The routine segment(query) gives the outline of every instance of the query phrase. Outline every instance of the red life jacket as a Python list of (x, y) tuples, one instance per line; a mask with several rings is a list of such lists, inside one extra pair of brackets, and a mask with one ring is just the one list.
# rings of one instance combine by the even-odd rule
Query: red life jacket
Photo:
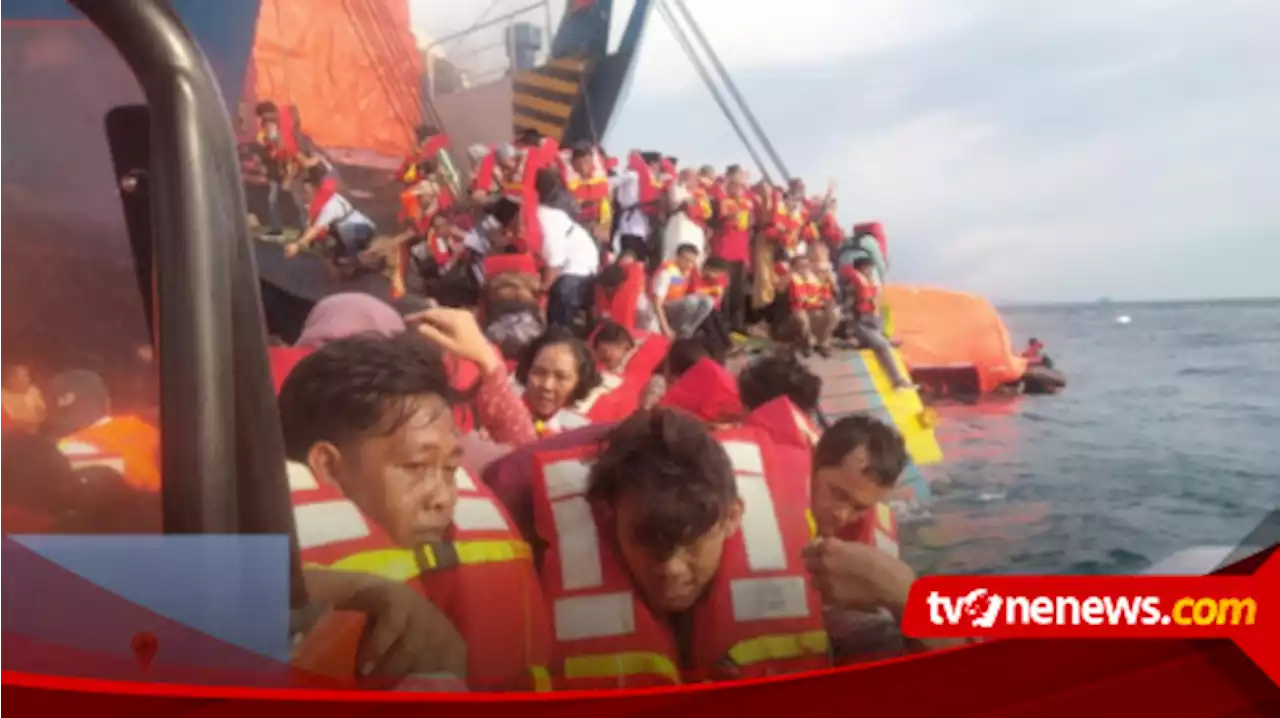
[(741, 530), (726, 541), (721, 564), (705, 596), (691, 611), (691, 665), (679, 666), (676, 636), (654, 616), (637, 595), (600, 514), (585, 498), (590, 461), (598, 451), (598, 442), (589, 439), (582, 446), (534, 453), (534, 512), (537, 534), (549, 545), (540, 570), (545, 593), (552, 604), (555, 646), (551, 670), (556, 687), (567, 689), (622, 688), (669, 685), (711, 678), (729, 661), (742, 678), (817, 669), (830, 665), (820, 599), (809, 586), (809, 578), (800, 556), (810, 537), (804, 514), (808, 501), (808, 482), (792, 480), (793, 472), (780, 462), (767, 432), (756, 427), (746, 426), (716, 432), (735, 468), (739, 491), (746, 506)]
[(678, 408), (688, 412), (707, 422), (716, 423), (738, 421), (745, 413), (741, 403), (737, 379), (724, 367), (709, 358), (703, 358), (698, 361), (668, 387), (659, 403), (660, 406)]
[(1045, 362), (1042, 353), (1042, 346), (1038, 345), (1031, 345), (1021, 353), (1021, 357), (1027, 360), (1028, 364), (1033, 365), (1041, 365)]
[(617, 288), (611, 297), (606, 295), (604, 288), (597, 283), (595, 290), (595, 306), (601, 317), (612, 320), (632, 332), (636, 331), (639, 296), (645, 291), (646, 281), (644, 267), (642, 263), (632, 263), (626, 267), (626, 277), (621, 286)]
[(656, 220), (659, 207), (659, 201), (665, 188), (661, 174), (653, 173), (640, 154), (633, 152), (628, 156), (628, 168), (636, 172), (638, 177), (639, 191), (639, 207), (652, 221)]
[(373, 523), (335, 486), (320, 483), (305, 465), (290, 461), (288, 473), (299, 546), (304, 563), (339, 570), (370, 574), (405, 582), (419, 590), (448, 616), (467, 643), (468, 683), (478, 689), (549, 690), (546, 667), (551, 650), (547, 609), (531, 560), (530, 546), (519, 535), (506, 510), (483, 483), (461, 468), (455, 476), (459, 496), (446, 541), (407, 548), (397, 546), (381, 528)]
[(620, 381), (609, 391), (594, 402), (586, 414), (594, 422), (605, 422), (620, 421), (639, 409), (644, 390), (657, 368), (665, 358), (671, 344), (670, 339), (660, 334), (646, 334), (636, 337), (637, 346), (628, 354), (619, 370), (609, 373)]
[(691, 293), (713, 297), (715, 308), (719, 309), (723, 301), (728, 285), (728, 277), (724, 276), (714, 281), (707, 279), (703, 273), (695, 272), (692, 277), (691, 288)]
[(587, 223), (606, 223), (611, 221), (612, 215), (610, 203), (611, 190), (608, 176), (604, 168), (604, 163), (598, 151), (593, 154), (593, 165), (591, 175), (581, 177), (574, 168), (567, 154), (560, 154), (560, 167), (567, 188), (574, 196), (578, 204), (582, 220)]
[(848, 268), (843, 275), (855, 288), (855, 311), (861, 316), (873, 316), (876, 312), (876, 299), (879, 289), (873, 282), (856, 269)]
[(294, 127), (292, 111), (287, 107), (277, 112), (277, 126), (279, 138), (275, 141), (271, 141), (267, 135), (265, 124), (259, 120), (259, 130), (257, 134), (257, 140), (265, 149), (268, 156), (276, 162), (285, 163), (292, 162), (298, 155), (300, 149), (297, 134)]
[(437, 158), (441, 152), (447, 149), (450, 144), (449, 138), (443, 134), (436, 134), (427, 138), (423, 146), (404, 160), (398, 171), (398, 176), (401, 182), (406, 185), (414, 184), (422, 179), (418, 174), (417, 168), (420, 163)]
[(292, 369), (304, 358), (310, 354), (313, 350), (307, 347), (269, 347), (267, 353), (275, 392), (277, 396), (282, 386)]
[(803, 203), (790, 209), (785, 200), (777, 199), (772, 220), (765, 232), (767, 236), (789, 252), (795, 251), (798, 246), (803, 231), (808, 223), (808, 211)]
[[(312, 198), (309, 204), (308, 209), (309, 223), (313, 225), (318, 219), (324, 207), (338, 192), (338, 180), (331, 176), (323, 179)], [(328, 228), (323, 228), (326, 232)]]
[(497, 190), (496, 163), (496, 156), (494, 150), (490, 148), (473, 172), (469, 189), (471, 193), (477, 191), (490, 194)]

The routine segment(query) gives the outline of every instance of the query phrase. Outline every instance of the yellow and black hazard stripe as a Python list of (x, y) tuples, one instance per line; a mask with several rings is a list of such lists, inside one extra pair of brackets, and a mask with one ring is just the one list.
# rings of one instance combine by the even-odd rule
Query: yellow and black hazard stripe
[(590, 61), (579, 58), (565, 58), (555, 60), (534, 69), (516, 74), (513, 86), (513, 134), (517, 134), (526, 129), (533, 129), (545, 136), (560, 141), (564, 135), (588, 74)]

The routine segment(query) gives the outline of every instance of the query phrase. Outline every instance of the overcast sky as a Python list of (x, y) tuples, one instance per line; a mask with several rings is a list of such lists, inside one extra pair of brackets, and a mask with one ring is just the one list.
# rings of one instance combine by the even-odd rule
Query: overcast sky
[[(889, 233), (893, 280), (976, 291), (998, 300), (1060, 300), (1280, 296), (1280, 5), (1275, 0), (875, 0), (687, 0), (689, 5), (793, 174), (818, 190), (830, 177), (838, 181), (842, 221), (879, 219)], [(684, 164), (747, 162), (747, 154), (657, 13), (649, 24), (630, 92), (605, 142), (613, 152), (650, 147), (678, 156)], [(490, 3), (416, 0), (421, 26), (438, 36), (469, 25)], [(499, 0), (491, 15), (529, 4), (520, 0)], [(619, 11), (628, 12), (633, 2), (618, 0)]]

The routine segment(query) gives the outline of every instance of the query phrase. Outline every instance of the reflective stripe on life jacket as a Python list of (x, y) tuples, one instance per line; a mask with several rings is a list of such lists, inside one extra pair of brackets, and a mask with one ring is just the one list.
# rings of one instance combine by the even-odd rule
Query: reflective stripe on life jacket
[(742, 529), (726, 542), (721, 565), (705, 597), (691, 610), (691, 665), (679, 666), (676, 638), (665, 624), (656, 619), (638, 595), (595, 508), (586, 500), (590, 461), (598, 448), (594, 440), (578, 448), (539, 452), (533, 457), (536, 531), (549, 545), (542, 567), (543, 587), (552, 605), (556, 650), (551, 669), (558, 687), (576, 689), (632, 687), (675, 684), (714, 676), (728, 664), (743, 678), (829, 666), (828, 644), (818, 597), (810, 588), (800, 555), (809, 538), (803, 511), (808, 502), (807, 481), (777, 481), (784, 469), (774, 460), (766, 433), (745, 427), (716, 432), (735, 469), (739, 493), (745, 505)]
[(160, 469), (159, 465), (160, 435), (157, 429), (136, 416), (113, 417), (70, 434), (58, 443), (58, 448), (69, 460), (73, 468), (77, 470), (98, 467), (110, 469), (121, 474), (127, 484), (137, 489), (157, 492), (160, 488)]
[(478, 688), (550, 690), (545, 667), (550, 651), (546, 608), (531, 561), (531, 548), (519, 535), (507, 513), (485, 485), (460, 468), (454, 475), (458, 496), (447, 540), (408, 548), (396, 545), (383, 529), (367, 519), (339, 488), (319, 481), (305, 465), (289, 461), (287, 469), (299, 548), (304, 563), (334, 570), (364, 573), (411, 585), (446, 613), (467, 643), (469, 683)]

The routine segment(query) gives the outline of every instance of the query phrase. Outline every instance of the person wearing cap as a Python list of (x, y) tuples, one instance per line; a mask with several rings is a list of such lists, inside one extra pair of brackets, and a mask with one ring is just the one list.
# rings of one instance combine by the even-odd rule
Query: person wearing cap
[(591, 281), (599, 270), (599, 251), (593, 236), (567, 213), (552, 204), (564, 188), (559, 176), (551, 167), (538, 170), (535, 183), (540, 202), (535, 213), (542, 233), (541, 257), (544, 267), (542, 288), (547, 294), (547, 322), (553, 326), (571, 326), (578, 313), (588, 307), (591, 300)]
[(51, 432), (61, 437), (57, 447), (70, 461), (73, 469), (78, 470), (98, 467), (118, 471), (128, 485), (141, 490), (158, 491), (160, 487), (159, 453), (160, 437), (156, 428), (134, 415), (113, 415), (107, 386), (99, 375), (88, 370), (73, 370), (54, 377), (50, 385), (52, 404), (49, 420)]

